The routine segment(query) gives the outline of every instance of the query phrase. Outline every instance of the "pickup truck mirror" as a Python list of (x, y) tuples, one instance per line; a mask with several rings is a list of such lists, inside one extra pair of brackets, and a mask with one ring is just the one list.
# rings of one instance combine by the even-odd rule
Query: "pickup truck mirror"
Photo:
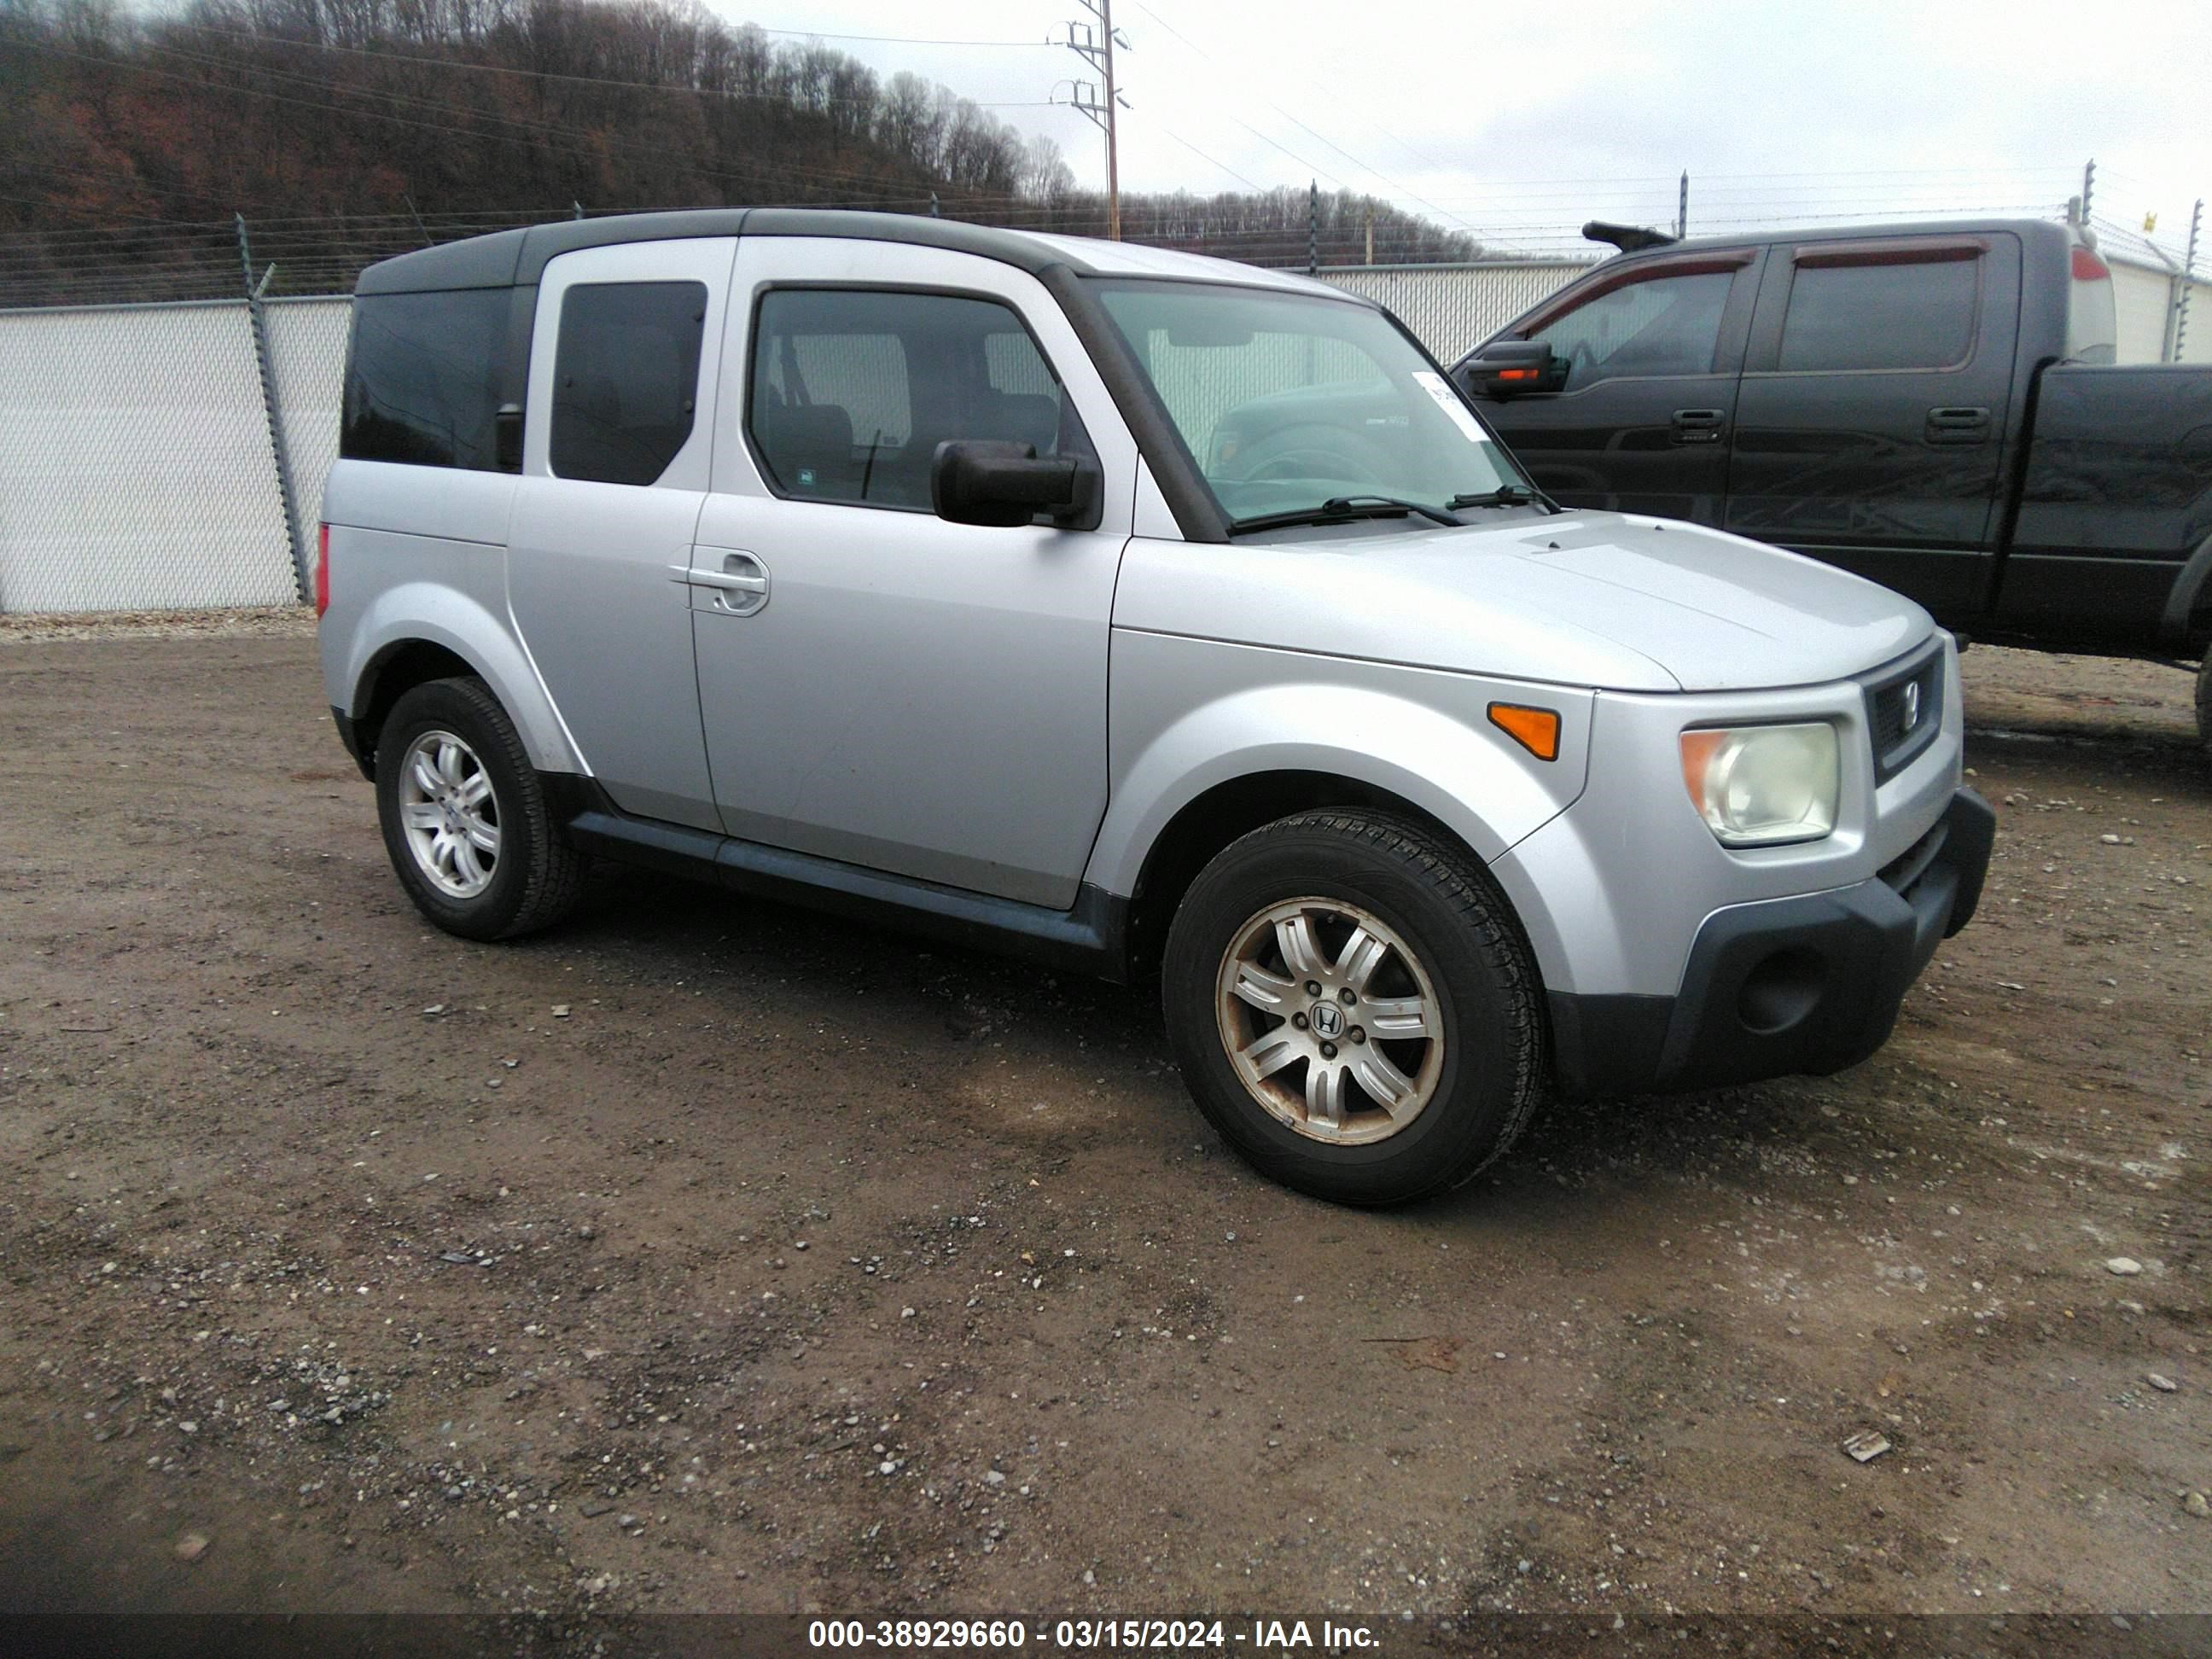
[(1459, 365), (1460, 383), (1470, 394), (1500, 400), (1529, 393), (1555, 392), (1565, 386), (1568, 365), (1541, 340), (1504, 340), (1491, 342)]
[(1094, 517), (1103, 477), (1097, 463), (1066, 455), (1038, 459), (1031, 444), (1003, 441), (966, 440), (939, 442), (933, 453), (931, 478), (933, 506), (938, 516), (953, 523), (1002, 527), (1025, 526), (1039, 513), (1048, 514), (1056, 524), (1071, 527)]

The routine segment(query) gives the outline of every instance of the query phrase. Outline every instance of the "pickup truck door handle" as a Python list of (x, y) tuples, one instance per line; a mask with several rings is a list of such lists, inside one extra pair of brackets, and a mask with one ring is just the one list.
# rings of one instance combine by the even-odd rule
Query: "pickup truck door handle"
[(1674, 411), (1670, 442), (1680, 445), (1717, 443), (1723, 434), (1725, 425), (1725, 410), (1714, 409), (1690, 409)]
[(1936, 407), (1927, 411), (1925, 439), (1929, 444), (1977, 445), (1987, 441), (1991, 431), (1991, 410), (1985, 407)]
[[(693, 590), (693, 608), (709, 610), (726, 615), (741, 617), (757, 614), (768, 605), (771, 585), (766, 566), (750, 553), (702, 548), (698, 550), (701, 558), (721, 557), (720, 570), (696, 565), (669, 566), (672, 580)], [(698, 602), (702, 592), (708, 596), (704, 605)]]

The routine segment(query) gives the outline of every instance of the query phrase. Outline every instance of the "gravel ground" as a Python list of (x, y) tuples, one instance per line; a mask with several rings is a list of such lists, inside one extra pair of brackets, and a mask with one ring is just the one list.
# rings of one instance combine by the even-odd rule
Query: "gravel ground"
[[(1143, 996), (609, 868), (568, 927), (522, 945), (479, 948), (428, 931), (385, 866), (370, 794), (331, 735), (300, 612), (228, 620), (1, 619), (0, 752), (11, 779), (0, 846), (0, 1609), (540, 1610), (568, 1632), (586, 1614), (694, 1610), (857, 1613), (1871, 1613), (2212, 1610), (2212, 1387), (2206, 1279), (2212, 1091), (2212, 784), (2176, 669), (1978, 649), (1967, 655), (1971, 764), (2002, 823), (1982, 919), (1942, 949), (1883, 1053), (1840, 1077), (1552, 1110), (1504, 1165), (1449, 1201), (1385, 1216), (1328, 1210), (1250, 1176), (1195, 1117)], [(1863, 1465), (1843, 1445), (1865, 1432), (1890, 1448)]]
[(70, 640), (152, 640), (184, 638), (295, 637), (312, 640), (315, 635), (314, 614), (302, 606), (292, 605), (214, 610), (179, 610), (139, 612), (0, 614), (0, 646)]

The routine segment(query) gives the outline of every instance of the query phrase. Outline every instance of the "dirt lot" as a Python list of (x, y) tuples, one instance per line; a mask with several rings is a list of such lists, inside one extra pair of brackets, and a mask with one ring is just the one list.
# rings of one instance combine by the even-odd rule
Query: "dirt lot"
[[(520, 947), (477, 948), (428, 931), (386, 870), (369, 794), (330, 732), (306, 630), (282, 617), (246, 635), (76, 637), (18, 624), (0, 640), (0, 1608), (743, 1610), (975, 1613), (1666, 1612), (2206, 1611), (2211, 1596), (2212, 1370), (2207, 1278), (2212, 1132), (2212, 775), (2190, 736), (2188, 679), (2174, 669), (1976, 649), (1967, 659), (1975, 780), (2002, 820), (1983, 919), (1942, 950), (1884, 1053), (1842, 1077), (1553, 1110), (1506, 1164), (1447, 1203), (1381, 1217), (1328, 1209), (1264, 1185), (1224, 1152), (1188, 1106), (1141, 996), (611, 869), (570, 926)], [(1894, 1449), (1862, 1466), (1840, 1444), (1867, 1429)]]

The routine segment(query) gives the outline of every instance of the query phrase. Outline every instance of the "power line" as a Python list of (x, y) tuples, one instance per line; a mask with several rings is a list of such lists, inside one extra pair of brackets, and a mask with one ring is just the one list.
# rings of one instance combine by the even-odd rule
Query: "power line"
[[(224, 29), (200, 24), (184, 25), (188, 32), (315, 52), (344, 54), (417, 66), (514, 76), (533, 80), (732, 100), (755, 100), (788, 104), (793, 101), (787, 93), (773, 90), (750, 91), (730, 88), (711, 88), (671, 82), (640, 82), (526, 69), (410, 52), (296, 40), (254, 31)], [(1032, 108), (1050, 106), (1051, 100), (1010, 100), (992, 102), (963, 100), (977, 108)], [(879, 106), (880, 99), (836, 97), (810, 100), (807, 107), (860, 104)], [(963, 44), (1012, 44), (981, 42)]]
[(738, 33), (749, 28), (763, 34), (804, 39), (942, 46), (1011, 48), (1058, 47), (1061, 43), (1051, 40), (994, 40), (824, 33), (818, 31), (771, 28), (748, 23), (738, 26)]
[[(517, 120), (446, 101), (375, 88), (355, 88), (283, 71), (252, 66), (264, 75), (331, 94), (380, 98), (422, 110), (467, 117), (483, 125), (471, 133), (471, 137), (509, 143), (535, 143), (578, 160), (598, 160), (598, 144), (633, 151), (655, 149), (653, 145), (624, 140), (608, 134), (593, 137), (572, 129)], [(702, 177), (750, 183), (763, 174), (781, 175), (804, 182), (815, 179), (829, 185), (854, 183), (853, 175), (781, 162), (759, 162), (743, 173), (688, 161), (689, 169)], [(331, 114), (331, 105), (253, 87), (226, 83), (141, 64), (137, 71), (227, 94), (244, 96)], [(451, 134), (453, 128), (374, 108), (355, 108), (343, 113), (422, 131)], [(165, 46), (149, 49), (189, 62), (243, 72), (248, 66)], [(27, 41), (34, 49), (86, 62), (107, 62), (44, 40)], [(896, 199), (918, 202), (918, 196)]]
[(1176, 142), (1215, 167), (1242, 183), (1256, 192), (1266, 194), (1266, 189), (1207, 153), (1171, 129), (1163, 126), (1161, 130)]
[[(1455, 220), (1458, 216), (1443, 211), (1364, 161), (1353, 155), (1292, 113), (1264, 99), (1269, 107), (1353, 164), (1408, 198)], [(1183, 34), (1141, 0), (1127, 0), (1167, 31), (1170, 35), (1218, 69), (1222, 67), (1212, 53)], [(1472, 232), (1474, 227), (1460, 218), (1462, 228)]]

